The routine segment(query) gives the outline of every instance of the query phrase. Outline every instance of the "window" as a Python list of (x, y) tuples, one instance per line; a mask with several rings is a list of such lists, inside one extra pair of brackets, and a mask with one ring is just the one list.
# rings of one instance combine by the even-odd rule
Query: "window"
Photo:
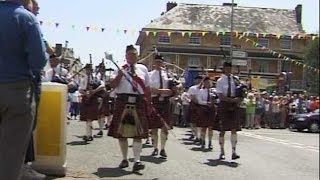
[(269, 72), (269, 63), (266, 61), (259, 61), (258, 64), (258, 72), (265, 72), (265, 73)]
[(200, 57), (191, 56), (190, 58), (189, 56), (188, 65), (190, 67), (199, 67), (200, 65)]
[(283, 72), (287, 72), (292, 71), (291, 68), (291, 63), (290, 62), (282, 61), (282, 66), (280, 67), (282, 67), (281, 71)]
[(189, 39), (189, 44), (196, 45), (200, 45), (200, 40), (201, 40), (199, 36), (191, 36)]
[(269, 47), (269, 39), (265, 38), (259, 38), (258, 41), (259, 47), (267, 47), (265, 48)]
[(170, 43), (170, 37), (167, 35), (160, 35), (158, 41), (160, 43)]
[(283, 49), (291, 50), (292, 48), (292, 41), (288, 39), (281, 39), (280, 42), (280, 48)]
[(231, 45), (231, 40), (229, 35), (223, 35), (225, 36), (221, 36), (220, 41), (220, 45)]

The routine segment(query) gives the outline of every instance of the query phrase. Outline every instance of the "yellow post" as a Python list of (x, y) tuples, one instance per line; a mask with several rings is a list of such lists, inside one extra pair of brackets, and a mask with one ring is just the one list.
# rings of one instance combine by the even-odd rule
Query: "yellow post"
[(62, 84), (48, 82), (44, 82), (42, 85), (42, 92), (38, 112), (37, 127), (35, 133), (35, 141), (36, 161), (32, 163), (33, 168), (42, 173), (50, 175), (62, 176), (66, 176), (66, 124), (67, 102), (67, 86)]

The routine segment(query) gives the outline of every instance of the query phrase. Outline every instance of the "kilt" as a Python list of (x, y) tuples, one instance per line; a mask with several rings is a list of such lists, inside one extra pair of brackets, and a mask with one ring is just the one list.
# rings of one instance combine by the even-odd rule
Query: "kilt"
[(213, 129), (215, 130), (222, 131), (230, 131), (234, 129), (238, 131), (242, 130), (241, 129), (239, 115), (239, 107), (231, 103), (221, 101), (218, 105), (217, 114), (215, 122)]
[(199, 112), (200, 112), (199, 110), (200, 108), (198, 104), (191, 102), (189, 106), (190, 118), (190, 123), (196, 124), (196, 123), (198, 120), (200, 115)]
[(114, 113), (115, 99), (114, 97), (109, 97), (107, 104), (108, 111), (109, 115), (112, 115)]
[[(118, 95), (115, 101), (115, 105), (113, 118), (109, 127), (108, 136), (111, 136), (115, 138), (147, 138), (148, 136), (148, 121), (145, 101), (143, 100), (143, 96), (139, 95), (129, 94), (118, 94)], [(137, 115), (141, 124), (142, 129), (142, 133), (129, 137), (124, 137), (119, 131), (120, 126), (123, 125), (121, 121), (121, 118), (124, 111), (128, 102), (128, 98), (129, 96), (133, 96), (137, 98), (137, 100), (135, 104), (136, 108)], [(135, 128), (134, 124), (128, 128)]]
[(93, 120), (97, 120), (99, 115), (99, 102), (98, 97), (94, 96), (89, 99), (87, 99), (83, 97), (80, 106), (80, 120), (82, 121)]
[(106, 93), (104, 97), (103, 95), (102, 101), (102, 105), (100, 109), (99, 110), (99, 115), (100, 117), (107, 116), (110, 114), (108, 106), (109, 97), (107, 93)]
[(214, 127), (215, 119), (215, 109), (214, 107), (210, 107), (203, 105), (198, 105), (198, 111), (199, 115), (197, 120), (196, 123), (196, 127)]
[(169, 99), (165, 99), (164, 101), (160, 101), (159, 102), (158, 97), (156, 97), (152, 99), (153, 103), (153, 106), (157, 112), (151, 113), (148, 123), (149, 129), (151, 129), (162, 128), (164, 124), (161, 122), (160, 117), (157, 116), (156, 113), (159, 113), (160, 115), (164, 120), (168, 126), (172, 129), (173, 125), (172, 121), (172, 117), (170, 111), (171, 110), (170, 105)]

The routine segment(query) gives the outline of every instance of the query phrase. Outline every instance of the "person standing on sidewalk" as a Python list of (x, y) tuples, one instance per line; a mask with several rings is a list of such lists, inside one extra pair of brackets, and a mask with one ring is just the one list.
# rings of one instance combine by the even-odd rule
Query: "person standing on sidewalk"
[(233, 160), (241, 157), (236, 153), (237, 135), (237, 131), (241, 129), (240, 125), (240, 121), (238, 115), (239, 105), (242, 99), (236, 96), (236, 88), (235, 77), (231, 74), (232, 66), (231, 62), (224, 62), (223, 67), (223, 72), (222, 76), (218, 80), (216, 86), (216, 90), (220, 100), (217, 111), (217, 117), (218, 124), (213, 127), (220, 132), (219, 137), (219, 142), (221, 150), (219, 159), (225, 159), (225, 155), (224, 144), (225, 140), (224, 137), (226, 131), (231, 131), (232, 158)]
[(27, 148), (31, 135), (36, 112), (36, 95), (35, 88), (41, 78), (41, 72), (47, 61), (45, 51), (45, 46), (43, 41), (39, 23), (34, 15), (23, 7), (23, 1), (17, 0), (7, 0), (0, 3), (0, 100), (0, 155), (0, 179), (9, 179), (15, 180), (20, 178), (23, 164)]
[(129, 166), (128, 157), (128, 138), (133, 138), (133, 143), (132, 147), (134, 156), (134, 161), (133, 172), (136, 172), (145, 168), (145, 165), (140, 162), (140, 156), (142, 149), (142, 139), (147, 138), (148, 136), (148, 123), (147, 106), (151, 105), (146, 103), (145, 98), (150, 102), (150, 90), (149, 83), (150, 85), (148, 70), (143, 64), (137, 64), (138, 53), (136, 49), (133, 45), (126, 46), (126, 64), (122, 66), (122, 68), (115, 72), (114, 77), (111, 82), (111, 86), (115, 91), (117, 95), (115, 103), (114, 116), (109, 128), (108, 135), (118, 139), (123, 158), (122, 162), (120, 163), (119, 168), (125, 168)]

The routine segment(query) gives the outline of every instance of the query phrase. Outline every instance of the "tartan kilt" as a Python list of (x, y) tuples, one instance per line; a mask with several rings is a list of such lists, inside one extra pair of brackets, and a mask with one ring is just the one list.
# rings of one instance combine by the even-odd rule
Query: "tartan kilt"
[(114, 114), (115, 100), (115, 98), (113, 97), (109, 97), (107, 104), (107, 107), (109, 115), (110, 115)]
[(214, 127), (215, 119), (215, 113), (216, 115), (215, 109), (214, 107), (210, 107), (203, 105), (198, 105), (199, 109), (198, 110), (199, 115), (197, 120), (196, 123), (196, 127)]
[(109, 100), (108, 96), (104, 96), (102, 99), (102, 104), (99, 110), (99, 114), (100, 118), (102, 116), (108, 116), (109, 114), (108, 103), (107, 105), (108, 101), (108, 98)]
[[(213, 128), (214, 130), (223, 131), (230, 131), (234, 129), (238, 131), (240, 131), (241, 130), (239, 114), (239, 107), (236, 106), (231, 103), (221, 101), (218, 105), (217, 114), (214, 127)], [(233, 107), (231, 110), (230, 107)]]
[(121, 99), (118, 96), (115, 101), (115, 106), (114, 111), (113, 118), (109, 127), (108, 136), (111, 136), (115, 138), (148, 138), (148, 120), (147, 116), (146, 105), (144, 101), (143, 100), (136, 103), (136, 110), (142, 127), (143, 131), (142, 133), (136, 136), (130, 137), (125, 137), (121, 134), (118, 132), (120, 125), (121, 121), (121, 117), (127, 103), (128, 102)]
[(170, 128), (171, 129), (173, 128), (172, 117), (170, 112), (171, 108), (170, 103), (169, 101), (158, 101), (153, 99), (153, 106), (155, 109), (155, 111), (150, 114), (150, 117), (148, 123), (149, 129), (154, 129), (161, 128), (165, 125), (161, 122), (160, 117), (156, 116), (158, 112), (162, 118), (163, 118), (165, 122)]
[(190, 117), (190, 123), (196, 124), (198, 120), (200, 115), (199, 112), (200, 112), (199, 109), (199, 105), (191, 102), (189, 107)]
[(87, 99), (83, 97), (80, 106), (80, 121), (87, 121), (88, 119), (91, 120), (97, 120), (99, 115), (99, 102), (98, 97), (92, 97), (89, 99)]

